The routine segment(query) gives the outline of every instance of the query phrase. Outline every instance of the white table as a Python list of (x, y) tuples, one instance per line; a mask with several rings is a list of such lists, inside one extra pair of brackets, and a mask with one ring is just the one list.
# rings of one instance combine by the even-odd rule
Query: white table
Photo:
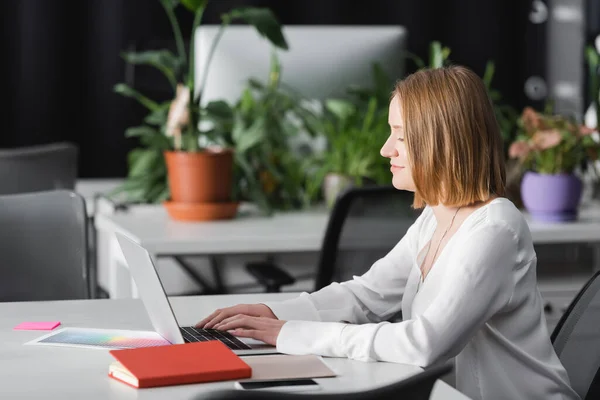
[[(297, 252), (319, 252), (329, 215), (327, 209), (284, 213), (269, 217), (246, 216), (230, 220), (192, 223), (173, 221), (161, 205), (134, 207), (130, 210), (110, 213), (98, 212), (96, 218), (99, 257), (97, 269), (106, 271), (109, 277), (106, 288), (110, 296), (115, 298), (135, 296), (135, 287), (132, 283), (121, 252), (114, 238), (114, 232), (123, 233), (146, 248), (155, 257), (189, 255), (214, 255), (260, 253), (267, 254)], [(527, 216), (534, 243), (538, 244), (557, 243), (578, 243), (585, 242), (595, 244), (595, 261), (594, 269), (600, 269), (600, 204), (595, 203), (590, 206), (582, 208), (579, 220), (567, 223), (544, 223), (534, 222)]]
[(96, 198), (100, 196), (108, 194), (119, 186), (125, 181), (121, 178), (89, 178), (87, 179), (78, 179), (75, 186), (75, 191), (85, 199), (87, 212), (90, 217), (94, 215), (95, 213)]
[[(13, 331), (13, 327), (24, 321), (37, 321), (60, 320), (63, 327), (76, 327), (151, 330), (151, 325), (141, 302), (135, 299), (0, 303), (0, 399), (142, 399), (189, 399), (201, 392), (224, 388), (233, 388), (233, 381), (176, 386), (137, 390), (106, 376), (109, 364), (114, 360), (106, 349), (91, 349), (43, 346), (24, 346), (25, 343), (46, 333), (38, 331)], [(363, 390), (388, 384), (417, 373), (420, 369), (413, 366), (389, 363), (367, 363), (345, 359), (325, 358), (325, 362), (340, 376), (333, 378), (317, 379), (325, 391), (340, 392)], [(170, 298), (181, 325), (191, 325), (216, 308), (244, 302), (254, 302), (288, 298), (297, 294), (263, 294), (253, 295), (185, 297)], [(468, 398), (441, 380), (436, 383), (431, 400), (468, 400)]]

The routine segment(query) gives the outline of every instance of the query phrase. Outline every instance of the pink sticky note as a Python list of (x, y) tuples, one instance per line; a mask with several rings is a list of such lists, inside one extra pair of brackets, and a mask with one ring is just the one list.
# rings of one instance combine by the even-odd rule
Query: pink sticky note
[(55, 328), (60, 325), (60, 321), (50, 321), (48, 322), (24, 322), (14, 327), (13, 329), (18, 330), (51, 330)]

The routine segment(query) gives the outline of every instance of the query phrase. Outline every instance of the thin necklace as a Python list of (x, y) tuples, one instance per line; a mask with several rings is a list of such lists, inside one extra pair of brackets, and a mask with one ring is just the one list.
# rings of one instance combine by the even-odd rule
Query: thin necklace
[[(460, 210), (461, 208), (460, 206), (456, 211), (448, 227), (447, 227), (442, 235), (441, 239), (439, 241), (432, 259), (431, 266), (433, 266), (433, 262), (435, 261), (435, 257), (436, 257), (442, 241), (443, 241), (447, 233), (452, 226), (456, 216)], [(431, 241), (429, 246), (428, 246), (426, 254), (424, 259), (425, 261), (427, 257), (431, 246)], [(422, 269), (421, 272), (422, 280), (424, 281), (423, 273)]]

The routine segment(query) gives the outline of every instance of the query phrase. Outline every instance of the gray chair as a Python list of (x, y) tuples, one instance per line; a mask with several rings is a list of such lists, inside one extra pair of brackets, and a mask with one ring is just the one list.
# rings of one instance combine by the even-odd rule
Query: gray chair
[(90, 298), (88, 239), (88, 223), (84, 199), (79, 195), (69, 191), (54, 190), (42, 192), (5, 195), (0, 196), (0, 301), (30, 301), (80, 299)]
[[(355, 275), (361, 275), (367, 271), (375, 261), (387, 254), (400, 240), (422, 211), (412, 208), (413, 196), (411, 192), (398, 190), (391, 186), (370, 185), (370, 186), (348, 188), (338, 196), (330, 214), (319, 256), (314, 291), (319, 290), (333, 282), (341, 282), (351, 279)], [(246, 269), (265, 288), (265, 292), (280, 292), (282, 286), (293, 284), (296, 280), (279, 266), (270, 262), (256, 262), (247, 264)]]
[(54, 143), (41, 145), (8, 149), (0, 149), (0, 194), (9, 194), (42, 191), (60, 189), (73, 190), (77, 176), (78, 158), (78, 147), (71, 143)]
[(304, 393), (292, 393), (258, 390), (252, 390), (248, 391), (235, 389), (219, 390), (201, 394), (193, 399), (198, 400), (202, 399), (209, 400), (263, 400), (302, 400), (306, 399), (317, 400), (396, 400), (400, 399), (413, 400), (429, 400), (433, 387), (437, 380), (450, 373), (453, 369), (452, 363), (448, 363), (440, 364), (425, 369), (421, 372), (406, 379), (387, 385), (364, 391), (347, 393), (320, 393), (312, 391)]
[(569, 376), (572, 387), (578, 393), (582, 400), (595, 399), (600, 399), (600, 270), (593, 275), (571, 303), (552, 333), (551, 340), (557, 353)]

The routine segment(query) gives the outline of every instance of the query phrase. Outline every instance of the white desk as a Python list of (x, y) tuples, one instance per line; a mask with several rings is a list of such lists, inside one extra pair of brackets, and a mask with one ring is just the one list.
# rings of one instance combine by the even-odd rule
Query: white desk
[[(132, 286), (121, 252), (114, 238), (114, 232), (121, 232), (148, 249), (154, 257), (186, 255), (211, 255), (261, 253), (267, 254), (297, 252), (319, 252), (329, 215), (327, 210), (322, 210), (284, 213), (270, 217), (239, 217), (232, 220), (196, 223), (178, 222), (171, 219), (161, 205), (134, 207), (129, 210), (110, 213), (98, 212), (96, 218), (99, 257), (97, 269), (107, 271), (109, 278), (106, 288), (112, 298), (135, 296), (135, 290)], [(535, 244), (554, 243), (579, 243), (584, 242), (600, 244), (600, 203), (592, 206), (582, 208), (579, 220), (574, 222), (549, 224), (533, 222), (527, 217)], [(600, 246), (596, 245), (595, 269), (600, 269)]]
[[(151, 326), (141, 302), (133, 299), (97, 300), (43, 302), (0, 303), (0, 398), (5, 399), (149, 399), (189, 399), (203, 391), (234, 387), (231, 381), (137, 390), (107, 377), (108, 366), (115, 359), (104, 349), (89, 349), (43, 346), (23, 346), (25, 342), (37, 338), (46, 332), (39, 331), (13, 331), (13, 327), (24, 321), (36, 321), (59, 320), (64, 327), (81, 327), (150, 330)], [(333, 378), (317, 379), (325, 390), (342, 392), (362, 390), (388, 384), (418, 372), (419, 368), (407, 365), (388, 363), (367, 363), (345, 359), (325, 358), (326, 363), (340, 376)], [(288, 298), (297, 294), (262, 294), (255, 295), (185, 297), (171, 298), (173, 307), (181, 325), (189, 325), (195, 323), (203, 316), (217, 308), (244, 302), (253, 302)], [(467, 400), (469, 399), (442, 381), (437, 381), (431, 400)]]
[(91, 178), (87, 179), (78, 179), (75, 186), (75, 192), (79, 193), (85, 199), (88, 216), (93, 216), (95, 213), (95, 209), (96, 197), (102, 195), (109, 193), (123, 183), (125, 179), (119, 178), (100, 178), (96, 179)]

